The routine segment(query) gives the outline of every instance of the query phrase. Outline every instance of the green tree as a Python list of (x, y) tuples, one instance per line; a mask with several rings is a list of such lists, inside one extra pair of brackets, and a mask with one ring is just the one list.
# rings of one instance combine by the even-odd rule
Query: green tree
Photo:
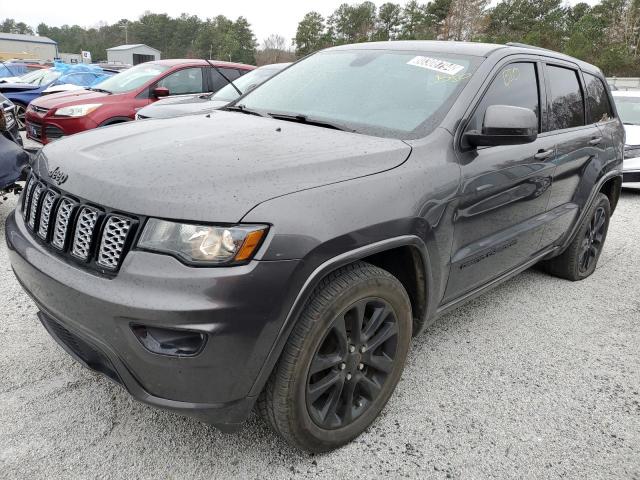
[(339, 44), (371, 41), (374, 38), (376, 29), (376, 8), (375, 3), (368, 1), (359, 4), (351, 5), (345, 3), (340, 5), (329, 18), (329, 25), (333, 33), (335, 43)]
[(13, 19), (7, 17), (0, 25), (0, 31), (5, 33), (26, 34), (33, 35), (34, 33), (33, 29), (29, 26), (23, 22), (17, 22)]
[(399, 4), (388, 2), (381, 5), (378, 12), (377, 27), (375, 36), (377, 40), (391, 40), (396, 39), (399, 34), (402, 22), (402, 9)]
[(326, 47), (332, 42), (326, 26), (324, 18), (317, 12), (308, 12), (303, 18), (298, 25), (294, 41), (296, 48), (296, 55), (303, 56)]

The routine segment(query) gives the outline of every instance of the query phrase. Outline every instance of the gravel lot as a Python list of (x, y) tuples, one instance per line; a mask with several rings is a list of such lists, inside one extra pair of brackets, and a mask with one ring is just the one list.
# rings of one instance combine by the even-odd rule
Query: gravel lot
[(531, 270), (445, 317), (414, 341), (404, 376), (382, 417), (354, 443), (328, 455), (313, 456), (293, 451), (268, 430), (254, 414), (239, 433), (229, 436), (198, 422), (148, 407), (131, 399), (121, 388), (76, 364), (45, 332), (35, 317), (36, 309), (17, 283), (8, 264), (3, 223), (15, 200), (0, 206), (0, 337), (4, 343), (0, 353), (0, 470), (4, 479), (73, 477), (94, 478), (400, 478), (608, 478), (640, 480), (640, 193), (625, 192), (612, 222), (606, 247), (595, 275), (582, 283), (571, 283)]

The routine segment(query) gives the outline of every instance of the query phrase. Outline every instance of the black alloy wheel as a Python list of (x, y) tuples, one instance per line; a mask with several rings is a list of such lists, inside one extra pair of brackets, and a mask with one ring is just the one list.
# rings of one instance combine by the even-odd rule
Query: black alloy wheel
[(397, 346), (398, 325), (395, 313), (391, 305), (383, 299), (373, 297), (359, 300), (337, 316), (315, 354), (311, 363), (307, 382), (306, 397), (307, 407), (311, 417), (317, 425), (325, 429), (341, 428), (350, 424), (364, 413), (377, 398), (385, 382), (393, 368)]
[(606, 231), (606, 213), (604, 207), (600, 206), (596, 210), (585, 233), (579, 258), (579, 268), (581, 273), (585, 273), (589, 271), (599, 255), (603, 245), (603, 242)]

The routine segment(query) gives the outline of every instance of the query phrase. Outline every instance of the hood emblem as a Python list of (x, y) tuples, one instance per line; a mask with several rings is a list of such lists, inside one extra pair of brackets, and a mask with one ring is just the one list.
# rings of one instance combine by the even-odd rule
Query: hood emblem
[(66, 182), (68, 178), (68, 175), (61, 171), (59, 167), (57, 167), (53, 170), (50, 170), (48, 173), (50, 178), (59, 186)]

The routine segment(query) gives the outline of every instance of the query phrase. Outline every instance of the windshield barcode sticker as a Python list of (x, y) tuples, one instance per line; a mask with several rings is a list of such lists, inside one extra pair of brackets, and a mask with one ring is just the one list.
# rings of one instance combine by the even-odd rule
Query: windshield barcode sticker
[(450, 63), (446, 61), (434, 58), (422, 56), (416, 56), (406, 64), (435, 71), (441, 73), (451, 75), (456, 75), (465, 69), (465, 67), (461, 65)]

